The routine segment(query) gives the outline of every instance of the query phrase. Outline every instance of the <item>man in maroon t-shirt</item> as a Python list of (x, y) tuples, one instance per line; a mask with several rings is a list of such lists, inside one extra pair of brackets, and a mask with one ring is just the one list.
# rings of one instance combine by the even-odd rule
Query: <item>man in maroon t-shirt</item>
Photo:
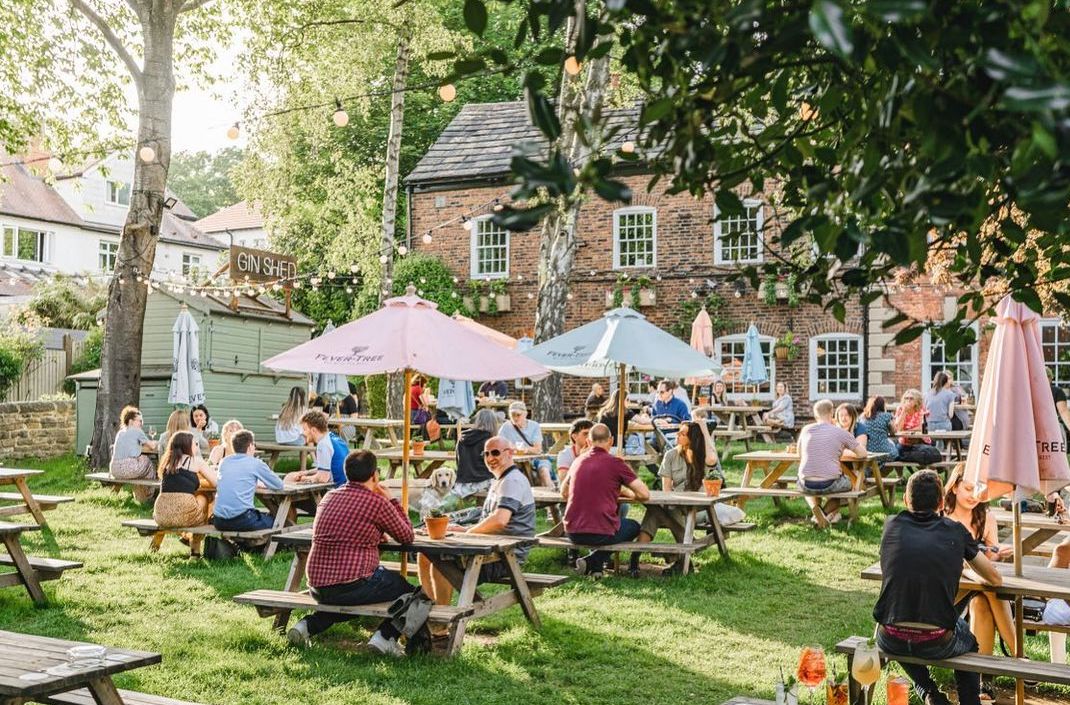
[[(561, 487), (561, 492), (567, 503), (564, 520), (566, 533), (574, 543), (585, 546), (597, 546), (634, 541), (639, 533), (639, 525), (634, 519), (620, 519), (618, 504), (620, 498), (644, 501), (650, 497), (649, 489), (626, 463), (609, 452), (613, 442), (612, 433), (606, 424), (595, 424), (590, 431), (591, 448), (574, 461)], [(577, 570), (583, 574), (601, 577), (604, 565), (610, 554), (605, 551), (594, 551), (576, 562)], [(632, 553), (632, 573), (637, 575), (639, 552)]]

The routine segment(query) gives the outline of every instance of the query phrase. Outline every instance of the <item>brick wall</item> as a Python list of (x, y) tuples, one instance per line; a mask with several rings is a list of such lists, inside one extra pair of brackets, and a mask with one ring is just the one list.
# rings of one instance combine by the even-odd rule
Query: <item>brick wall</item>
[[(635, 192), (632, 206), (650, 206), (657, 209), (656, 267), (651, 269), (613, 270), (613, 205), (596, 198), (584, 205), (577, 222), (578, 245), (566, 325), (570, 329), (594, 319), (606, 310), (606, 293), (612, 291), (621, 272), (650, 277), (656, 291), (657, 305), (639, 308), (655, 325), (670, 330), (680, 317), (679, 306), (710, 280), (726, 302), (720, 316), (733, 322), (725, 334), (744, 333), (752, 321), (762, 334), (777, 338), (791, 327), (801, 351), (797, 359), (776, 364), (775, 379), (787, 382), (800, 412), (809, 404), (809, 337), (828, 332), (863, 333), (861, 306), (849, 306), (847, 322), (843, 325), (816, 306), (767, 305), (749, 288), (739, 298), (725, 278), (732, 270), (714, 265), (713, 199), (696, 199), (688, 195), (646, 194), (646, 176), (625, 177)], [(412, 202), (412, 248), (441, 257), (463, 282), (471, 275), (470, 232), (461, 225), (460, 216), (492, 212), (490, 204), (496, 197), (507, 201), (507, 186), (487, 186), (415, 193)], [(508, 293), (512, 302), (510, 312), (481, 316), (480, 322), (516, 337), (533, 334), (539, 233), (535, 231), (511, 234)], [(579, 412), (592, 380), (574, 379), (566, 380), (566, 404), (568, 412)], [(780, 224), (771, 206), (764, 209), (767, 239), (779, 231)], [(432, 243), (423, 243), (422, 234), (434, 227)], [(458, 221), (445, 227), (436, 227), (452, 219)]]
[(76, 418), (74, 400), (53, 402), (17, 402), (0, 404), (0, 459), (47, 458), (60, 456), (74, 451)]

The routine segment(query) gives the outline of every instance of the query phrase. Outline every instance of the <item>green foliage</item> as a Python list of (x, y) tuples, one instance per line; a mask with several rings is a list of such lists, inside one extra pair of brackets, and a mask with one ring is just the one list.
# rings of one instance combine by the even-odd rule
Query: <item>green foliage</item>
[[(97, 326), (91, 329), (83, 342), (83, 346), (79, 356), (73, 360), (69, 374), (72, 375), (100, 368), (101, 364), (101, 357), (103, 345), (104, 331), (102, 326)], [(75, 383), (68, 379), (63, 382), (63, 390), (69, 394), (73, 394), (75, 390)]]
[(764, 303), (768, 305), (775, 305), (777, 302), (777, 295), (776, 288), (778, 280), (775, 274), (767, 274), (763, 281), (761, 288), (761, 296)]
[(776, 340), (774, 348), (787, 348), (787, 360), (794, 360), (798, 355), (800, 351), (799, 345), (795, 341), (794, 333), (790, 330), (786, 330), (781, 337)]
[(407, 286), (411, 283), (416, 287), (418, 295), (437, 304), (439, 311), (449, 316), (463, 308), (462, 301), (456, 278), (445, 262), (436, 256), (417, 252), (398, 260), (394, 268), (393, 295), (398, 296), (404, 294)]
[(59, 274), (51, 278), (40, 281), (34, 287), (33, 296), (19, 315), (20, 322), (37, 324), (48, 327), (81, 330), (89, 330), (97, 325), (97, 318), (107, 307), (107, 287), (99, 282), (91, 280), (81, 282), (70, 276)]
[(10, 349), (5, 346), (0, 346), (0, 399), (4, 398), (9, 390), (18, 380), (21, 376), (24, 368), (24, 361), (20, 355), (15, 351)]
[(387, 416), (386, 409), (387, 379), (387, 375), (375, 375), (363, 378), (363, 383), (366, 390), (366, 394), (371, 415), (375, 418), (384, 418)]
[[(776, 201), (786, 227), (766, 239), (773, 246), (813, 240), (821, 254), (806, 266), (767, 259), (743, 272), (753, 284), (786, 264), (797, 274), (806, 298), (842, 318), (846, 301), (869, 300), (903, 269), (922, 270), (935, 252), (947, 253), (949, 283), (978, 291), (995, 279), (1006, 285), (962, 299), (954, 328), (943, 331), (949, 350), (966, 343), (967, 318), (987, 309), (1006, 292), (1039, 310), (1043, 293), (1063, 289), (1044, 298), (1061, 309), (1070, 308), (1070, 268), (1059, 267), (1070, 228), (1070, 171), (1063, 156), (1070, 150), (1070, 8), (1067, 4), (1011, 0), (996, 11), (980, 0), (943, 5), (875, 0), (848, 3), (832, 0), (794, 4), (699, 0), (653, 3), (643, 0), (618, 0), (597, 6), (565, 0), (547, 0), (529, 5), (528, 20), (516, 37), (517, 52), (541, 56), (579, 12), (585, 13), (575, 55), (583, 62), (611, 51), (641, 93), (643, 107), (636, 153), (630, 156), (604, 149), (619, 131), (599, 124), (579, 124), (579, 141), (602, 154), (575, 173), (562, 146), (513, 158), (516, 195), (544, 197), (498, 213), (495, 218), (515, 231), (533, 227), (551, 210), (565, 208), (593, 193), (627, 202), (630, 194), (613, 180), (620, 162), (640, 160), (653, 175), (650, 188), (712, 196), (727, 216), (741, 208), (736, 191), (749, 184), (758, 193), (775, 181)], [(549, 142), (562, 129), (547, 102), (555, 86), (531, 73), (524, 77), (531, 120)], [(522, 71), (524, 63), (474, 33), (475, 49), (456, 58), (454, 75), (471, 75), (478, 60), (493, 70)], [(488, 6), (495, 12), (521, 3), (508, 0)], [(919, 321), (902, 321), (918, 331)]]
[(243, 153), (239, 148), (229, 147), (214, 153), (204, 151), (188, 152), (178, 152), (172, 155), (168, 178), (168, 187), (201, 218), (216, 212), (222, 208), (237, 203), (240, 199), (230, 176), (242, 159)]
[(36, 328), (24, 326), (10, 318), (0, 320), (0, 398), (3, 398), (24, 372), (27, 364), (40, 358), (43, 353), (44, 347)]
[(679, 338), (690, 339), (692, 323), (704, 305), (711, 319), (713, 335), (723, 334), (736, 326), (737, 322), (733, 319), (726, 317), (724, 309), (726, 303), (723, 297), (714, 292), (710, 292), (703, 298), (699, 297), (687, 299), (677, 304), (675, 322), (671, 324), (670, 331)]

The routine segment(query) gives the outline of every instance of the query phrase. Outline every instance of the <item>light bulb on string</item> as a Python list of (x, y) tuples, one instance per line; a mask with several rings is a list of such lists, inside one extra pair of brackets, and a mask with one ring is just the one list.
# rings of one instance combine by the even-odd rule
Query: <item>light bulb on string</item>
[(340, 100), (336, 99), (335, 102), (336, 109), (332, 115), (332, 119), (335, 125), (340, 128), (346, 127), (348, 125), (349, 119), (348, 113), (344, 109)]
[(354, 292), (353, 291), (352, 287), (348, 286), (345, 289), (345, 290), (347, 294), (351, 294)]
[(500, 212), (504, 209), (504, 205), (498, 203), (493, 206), (493, 210), (496, 212)]
[(582, 69), (582, 63), (574, 56), (568, 56), (564, 62), (564, 69), (567, 74), (571, 76), (575, 76), (579, 74)]
[(426, 283), (426, 279), (425, 277), (421, 277), (420, 276), (419, 281), (421, 285), (425, 285)]
[(379, 260), (380, 264), (385, 264), (387, 263), (389, 259), (387, 255), (380, 255)]
[(473, 221), (465, 217), (462, 217), (462, 227), (466, 230), (471, 231), (474, 225)]
[(143, 145), (138, 152), (138, 156), (143, 163), (151, 163), (155, 160), (156, 156), (155, 150), (150, 145)]
[(445, 102), (452, 102), (456, 97), (457, 92), (455, 85), (447, 83), (439, 87), (438, 92), (439, 97)]
[(635, 152), (635, 146), (634, 142), (629, 140), (630, 141), (626, 141), (621, 145), (620, 150), (623, 153), (630, 154)]
[(567, 293), (566, 298), (566, 299), (571, 301), (574, 297), (572, 293)]
[(408, 248), (404, 245), (400, 245), (397, 249), (398, 254), (401, 256), (405, 256), (408, 252)]
[(432, 244), (433, 240), (433, 239), (432, 235), (428, 232), (429, 233), (425, 233), (422, 237), (422, 242), (425, 244)]
[(333, 271), (329, 271), (327, 275), (328, 279), (332, 280), (336, 278), (336, 273)]
[(49, 170), (53, 173), (57, 173), (63, 168), (63, 164), (61, 160), (53, 155), (47, 162)]
[(355, 264), (350, 266), (350, 272), (354, 274), (357, 274), (360, 270), (360, 266)]
[(226, 132), (227, 138), (233, 141), (239, 139), (240, 131), (239, 122), (235, 122)]

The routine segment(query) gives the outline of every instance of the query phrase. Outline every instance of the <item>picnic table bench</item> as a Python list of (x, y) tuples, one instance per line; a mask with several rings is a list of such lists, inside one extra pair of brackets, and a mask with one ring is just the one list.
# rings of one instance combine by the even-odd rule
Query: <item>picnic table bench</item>
[[(1022, 543), (1023, 555), (1035, 554), (1043, 556), (1046, 552), (1038, 551), (1044, 544), (1061, 533), (1070, 532), (1070, 523), (1061, 523), (1055, 518), (1042, 514), (1026, 512), (1021, 514), (1021, 525), (1023, 530)], [(990, 508), (988, 511), (999, 527), (1013, 527), (1013, 512), (1001, 509)], [(1025, 530), (1031, 530), (1027, 535)]]
[[(428, 620), (449, 627), (449, 637), (446, 651), (449, 656), (459, 652), (465, 634), (467, 621), (500, 611), (516, 604), (520, 605), (528, 621), (537, 629), (542, 625), (532, 599), (544, 590), (566, 582), (566, 577), (523, 573), (515, 554), (517, 549), (533, 545), (537, 539), (497, 535), (451, 534), (440, 540), (434, 540), (424, 535), (417, 535), (411, 544), (399, 544), (389, 537), (379, 546), (382, 552), (422, 553), (438, 568), (457, 591), (457, 603), (453, 606), (435, 606)], [(312, 541), (312, 531), (307, 528), (278, 536), (279, 542), (294, 547), (295, 553), (284, 590), (260, 590), (236, 596), (234, 600), (239, 603), (255, 605), (261, 617), (274, 616), (274, 628), (281, 632), (285, 631), (292, 610), (317, 610), (379, 618), (386, 617), (389, 603), (379, 603), (355, 606), (336, 606), (322, 605), (300, 590)], [(477, 588), (480, 569), (484, 564), (503, 560), (508, 568), (508, 589), (490, 596), (483, 596)]]
[(160, 654), (108, 647), (105, 657), (98, 663), (87, 663), (76, 668), (69, 661), (67, 651), (73, 647), (91, 645), (87, 643), (4, 631), (0, 631), (0, 703), (7, 705), (19, 705), (26, 702), (55, 703), (66, 705), (171, 705), (193, 705), (176, 700), (116, 689), (112, 679), (113, 674), (160, 663)]
[(772, 427), (763, 423), (761, 417), (764, 407), (753, 405), (731, 404), (733, 405), (705, 405), (693, 407), (692, 411), (703, 411), (716, 415), (721, 422), (725, 424), (726, 430), (733, 431), (737, 430), (750, 431), (762, 437), (766, 443), (775, 443)]
[(962, 461), (964, 457), (964, 450), (962, 442), (969, 439), (973, 431), (966, 430), (932, 431), (924, 433), (918, 430), (898, 432), (897, 436), (913, 439), (930, 438), (933, 442), (942, 441), (946, 447), (946, 455), (950, 460), (952, 455), (955, 461)]
[(16, 572), (0, 574), (0, 587), (6, 587), (20, 585), (24, 586), (33, 601), (40, 606), (48, 603), (40, 583), (44, 581), (57, 579), (67, 570), (82, 567), (82, 563), (49, 558), (40, 558), (26, 555), (21, 545), (21, 534), (25, 531), (40, 530), (40, 525), (0, 522), (0, 537), (7, 551), (7, 555), (0, 555), (0, 565), (13, 567)]
[(60, 504), (75, 501), (70, 497), (32, 494), (27, 484), (27, 478), (43, 474), (41, 470), (30, 469), (0, 468), (0, 486), (13, 484), (17, 492), (0, 492), (0, 503), (15, 502), (0, 507), (0, 517), (5, 517), (30, 513), (39, 526), (48, 526), (43, 512), (52, 509)]
[(373, 451), (385, 448), (400, 447), (400, 441), (399, 433), (403, 428), (404, 424), (402, 420), (396, 419), (360, 417), (331, 416), (328, 420), (328, 425), (339, 428), (344, 427), (353, 427), (358, 431), (357, 436), (354, 440), (358, 440), (360, 448)]
[[(749, 498), (768, 497), (776, 501), (784, 499), (802, 499), (808, 496), (796, 488), (779, 487), (778, 483), (788, 469), (800, 461), (800, 454), (783, 451), (756, 451), (738, 455), (737, 458), (747, 461), (740, 487), (723, 489), (722, 494), (732, 497), (741, 509)], [(858, 503), (869, 496), (878, 495), (886, 509), (892, 509), (894, 502), (893, 484), (885, 482), (878, 462), (887, 455), (882, 453), (868, 453), (866, 457), (860, 458), (850, 455), (841, 456), (841, 470), (852, 480), (852, 491), (820, 495), (821, 499), (839, 499), (847, 501), (851, 522), (858, 519)], [(815, 504), (811, 509), (818, 526), (822, 528), (829, 526), (828, 516)], [(761, 478), (757, 487), (752, 486), (751, 482), (760, 472)], [(871, 474), (871, 480), (867, 479), (866, 470)]]

